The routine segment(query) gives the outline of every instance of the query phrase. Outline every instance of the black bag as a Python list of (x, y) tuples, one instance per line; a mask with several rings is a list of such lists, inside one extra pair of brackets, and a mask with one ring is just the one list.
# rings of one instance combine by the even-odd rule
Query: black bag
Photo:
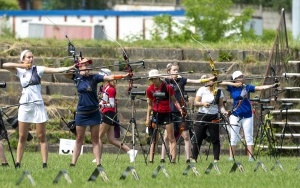
[[(8, 120), (6, 120), (10, 125), (12, 128), (17, 129), (18, 127), (18, 115), (13, 116), (6, 119)], [(33, 137), (30, 132), (28, 132), (27, 139), (28, 142), (32, 140), (33, 138)]]
[(76, 129), (75, 120), (73, 120), (67, 123), (67, 127), (69, 128), (72, 133), (76, 135)]

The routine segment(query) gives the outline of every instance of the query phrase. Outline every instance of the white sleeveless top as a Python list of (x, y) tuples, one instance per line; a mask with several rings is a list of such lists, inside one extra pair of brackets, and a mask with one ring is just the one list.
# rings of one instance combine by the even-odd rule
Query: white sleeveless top
[[(24, 69), (17, 68), (17, 77), (19, 77), (21, 85), (23, 89), (22, 91), (22, 95), (19, 102), (20, 104), (25, 103), (31, 102), (39, 100), (41, 101), (36, 103), (43, 103), (43, 101), (41, 91), (41, 86), (40, 84), (36, 85), (32, 85), (28, 86), (29, 82), (31, 78), (32, 72), (32, 68), (28, 70)], [(44, 72), (44, 67), (42, 66), (37, 66), (37, 72), (40, 78), (42, 76)], [(29, 87), (26, 87), (27, 86)], [(25, 87), (27, 88), (24, 88)]]
[[(28, 86), (32, 73), (32, 68), (28, 70), (24, 69), (17, 68), (17, 77), (19, 77), (21, 85), (23, 88), (21, 97), (19, 101), (20, 105), (18, 111), (18, 120), (22, 122), (31, 123), (43, 123), (47, 121), (48, 119), (47, 112), (44, 105), (42, 96), (41, 91), (41, 86), (40, 84), (36, 85), (32, 85)], [(44, 67), (42, 66), (37, 66), (37, 73), (41, 78), (44, 72)], [(31, 102), (35, 102), (33, 103), (29, 103)], [(38, 101), (36, 102), (33, 101)]]

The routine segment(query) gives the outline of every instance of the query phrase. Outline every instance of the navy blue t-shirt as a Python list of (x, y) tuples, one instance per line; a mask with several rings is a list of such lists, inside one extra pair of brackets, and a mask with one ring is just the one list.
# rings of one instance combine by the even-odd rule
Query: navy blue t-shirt
[(255, 92), (255, 86), (253, 85), (246, 85), (242, 87), (238, 87), (228, 86), (227, 89), (229, 92), (233, 100), (233, 115), (235, 115), (237, 117), (243, 118), (247, 118), (252, 117), (252, 109), (250, 101), (248, 97), (248, 94), (251, 92)]
[[(181, 93), (181, 91), (184, 96), (184, 88), (187, 83), (187, 78), (183, 77), (180, 78), (178, 78), (174, 81), (173, 79), (165, 78), (166, 83), (170, 85), (174, 90), (175, 94), (174, 95), (177, 101), (180, 102), (182, 97)], [(170, 108), (171, 106), (171, 112), (179, 112), (177, 108), (175, 107), (174, 103), (171, 103)], [(176, 80), (177, 84), (175, 82)]]
[(81, 76), (81, 75), (76, 78), (75, 77), (77, 84), (77, 89), (79, 96), (79, 98), (77, 106), (77, 111), (89, 111), (94, 110), (98, 108), (98, 102), (97, 89), (97, 85), (99, 82), (103, 82), (104, 76), (99, 74), (92, 74), (94, 75), (85, 76)]

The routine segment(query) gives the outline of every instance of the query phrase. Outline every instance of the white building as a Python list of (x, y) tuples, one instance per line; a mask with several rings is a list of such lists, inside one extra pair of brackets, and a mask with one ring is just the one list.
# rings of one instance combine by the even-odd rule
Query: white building
[[(143, 39), (150, 39), (151, 37), (150, 33), (153, 26), (153, 17), (158, 15), (165, 14), (171, 15), (174, 20), (181, 21), (185, 19), (185, 10), (163, 10), (157, 11), (153, 10), (143, 11), (139, 10), (135, 11), (93, 10), (58, 10), (54, 11), (32, 10), (27, 11), (0, 11), (0, 21), (2, 26), (6, 25), (10, 28), (17, 38), (48, 38), (65, 39), (66, 34), (71, 39), (104, 39), (104, 38), (125, 40), (129, 37), (137, 37)], [(258, 35), (262, 35), (263, 25), (262, 18), (256, 16), (247, 26), (255, 30)], [(106, 36), (103, 31), (105, 31), (109, 37)]]

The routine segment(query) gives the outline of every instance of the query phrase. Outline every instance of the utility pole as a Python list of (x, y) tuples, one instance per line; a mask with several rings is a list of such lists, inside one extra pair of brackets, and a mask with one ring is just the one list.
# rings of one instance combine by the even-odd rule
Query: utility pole
[(298, 0), (293, 0), (292, 3), (292, 31), (293, 39), (296, 40), (300, 41), (300, 10), (299, 12), (300, 8), (300, 1)]
[(84, 9), (88, 8), (86, 6), (86, 0), (82, 0), (81, 10), (82, 9), (86, 10)]
[(26, 0), (25, 9), (27, 10), (31, 10), (31, 0)]

